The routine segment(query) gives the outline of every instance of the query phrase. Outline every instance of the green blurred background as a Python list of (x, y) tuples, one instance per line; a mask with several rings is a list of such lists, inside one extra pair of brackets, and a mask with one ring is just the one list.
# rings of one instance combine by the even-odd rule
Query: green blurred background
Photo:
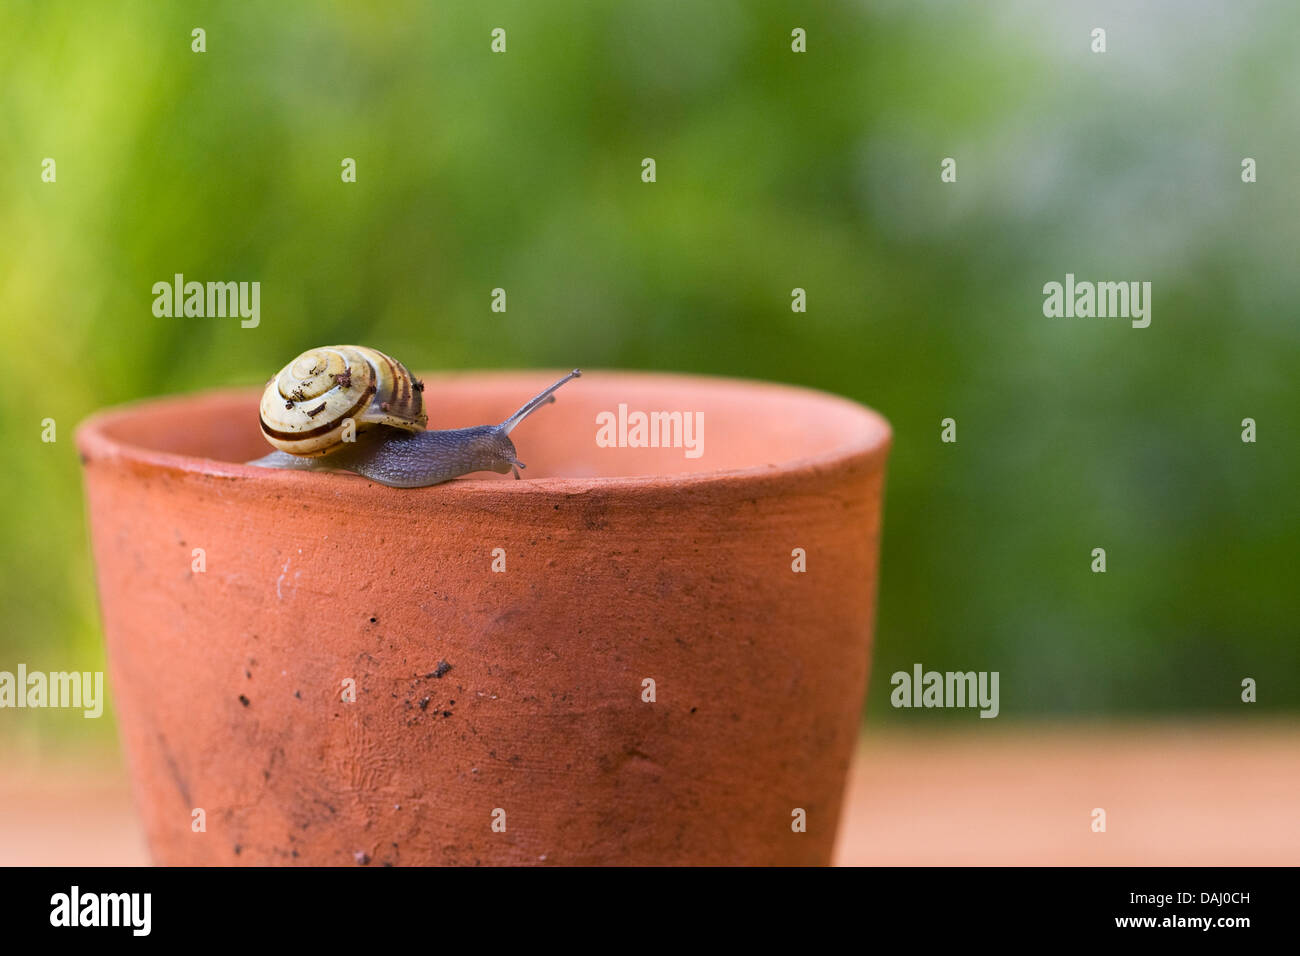
[[(1300, 702), (1297, 644), (1298, 296), (1300, 109), (1300, 11), (1295, 4), (1085, 4), (532, 2), (192, 3), (5, 1), (0, 11), (0, 309), (9, 342), (0, 424), (6, 466), (0, 473), (0, 669), (99, 669), (103, 661), (72, 427), (94, 409), (146, 396), (261, 381), (301, 349), (340, 340), (376, 345), (418, 369), (583, 365), (690, 371), (788, 381), (845, 394), (881, 410), (893, 423), (871, 720), (971, 720), (971, 712), (890, 711), (888, 674), (921, 661), (927, 668), (1001, 671), (1002, 718), (1241, 713), (1240, 679), (1260, 681), (1258, 710), (1294, 712)], [(1044, 318), (1041, 287), (1069, 272), (1082, 279), (1152, 281), (1152, 326), (1139, 331), (1122, 320)], [(244, 330), (235, 319), (155, 319), (151, 286), (180, 272), (188, 278), (261, 281), (261, 327)], [(4, 722), (28, 734), (111, 733), (111, 722), (11, 710)], [(939, 442), (941, 418), (957, 419), (958, 444)], [(489, 52), (491, 28), (507, 29), (507, 54)], [(1107, 549), (1108, 573), (1090, 573), (1092, 547)], [(940, 160), (957, 158), (958, 182), (940, 183)], [(1108, 53), (1089, 51), (1094, 26), (1108, 29)], [(492, 288), (508, 290), (508, 313), (489, 311)], [(1244, 156), (1258, 160), (1258, 183), (1241, 183)], [(807, 289), (808, 313), (790, 311), (792, 288)], [(43, 418), (57, 419), (58, 443), (40, 442)], [(1240, 441), (1242, 418), (1258, 421), (1258, 443)], [(808, 53), (791, 53), (792, 28), (807, 30)], [(356, 158), (358, 182), (341, 182), (342, 158)], [(192, 28), (205, 28), (207, 53), (191, 53)], [(645, 156), (656, 158), (658, 182), (640, 181)], [(43, 158), (57, 160), (57, 183), (41, 182)]]

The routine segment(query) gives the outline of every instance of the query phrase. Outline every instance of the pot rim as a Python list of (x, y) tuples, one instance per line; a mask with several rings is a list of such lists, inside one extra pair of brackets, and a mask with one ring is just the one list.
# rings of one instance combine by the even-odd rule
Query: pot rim
[[(797, 477), (844, 466), (854, 461), (884, 460), (892, 445), (893, 430), (883, 415), (857, 401), (819, 389), (753, 379), (659, 371), (619, 369), (584, 369), (584, 377), (599, 375), (644, 381), (657, 379), (761, 391), (781, 391), (836, 408), (858, 418), (860, 426), (839, 445), (818, 454), (741, 468), (665, 474), (572, 477), (553, 476), (507, 481), (496, 478), (465, 477), (427, 488), (389, 489), (403, 495), (424, 493), (446, 494), (455, 489), (469, 493), (486, 489), (513, 494), (572, 494), (596, 488), (627, 490), (696, 486), (711, 483)], [(232, 386), (135, 400), (96, 411), (77, 424), (75, 441), (83, 466), (99, 461), (121, 460), (143, 468), (179, 474), (278, 483), (357, 481), (369, 485), (376, 484), (360, 475), (274, 469), (156, 449), (111, 436), (115, 425), (162, 406), (249, 395), (251, 386)], [(542, 377), (564, 374), (554, 369), (493, 369), (418, 373), (424, 383), (454, 383), (470, 379), (484, 382), (526, 374)]]

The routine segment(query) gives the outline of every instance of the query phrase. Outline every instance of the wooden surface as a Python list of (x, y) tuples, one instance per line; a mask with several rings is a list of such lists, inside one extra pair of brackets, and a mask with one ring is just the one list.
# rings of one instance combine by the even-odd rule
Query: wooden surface
[[(1299, 864), (1300, 856), (1300, 725), (1275, 723), (1046, 727), (1011, 726), (908, 733), (866, 733), (854, 762), (836, 856), (839, 865), (1013, 864), (1158, 865)], [(120, 762), (108, 757), (47, 756), (30, 748), (10, 750), (7, 772), (0, 779), (0, 865), (141, 865), (149, 862)], [(1090, 826), (1093, 807), (1107, 810), (1107, 832), (1093, 833)]]
[[(853, 865), (1300, 865), (1300, 724), (1259, 723), (1210, 724), (972, 729), (960, 732), (873, 736), (868, 732), (851, 773), (845, 818), (835, 862)], [(1106, 810), (1106, 833), (1091, 832), (1092, 809)]]

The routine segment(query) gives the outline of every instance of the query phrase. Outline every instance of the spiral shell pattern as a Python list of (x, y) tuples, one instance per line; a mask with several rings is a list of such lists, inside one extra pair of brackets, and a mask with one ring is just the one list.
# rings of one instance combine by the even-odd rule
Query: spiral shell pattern
[(427, 425), (420, 385), (401, 363), (376, 350), (364, 347), (343, 345), (316, 348), (301, 354), (283, 368), (265, 389), (259, 410), (262, 434), (275, 448), (295, 455), (311, 457), (324, 455), (339, 447), (347, 420), (352, 420), (357, 431), (380, 424), (410, 431), (423, 431)]

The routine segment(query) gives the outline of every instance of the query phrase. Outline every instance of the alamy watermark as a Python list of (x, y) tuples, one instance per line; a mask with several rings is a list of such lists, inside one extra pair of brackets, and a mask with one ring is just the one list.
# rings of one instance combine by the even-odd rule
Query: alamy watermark
[(598, 413), (595, 420), (597, 426), (596, 445), (602, 448), (683, 448), (686, 459), (699, 459), (704, 451), (704, 415), (702, 411), (629, 411), (627, 403), (619, 403), (617, 412), (603, 411)]
[(256, 328), (260, 322), (260, 281), (207, 282), (185, 281), (183, 274), (175, 274), (172, 281), (160, 281), (153, 284), (152, 291), (154, 296), (153, 313), (156, 317), (213, 317), (217, 318), (240, 317), (242, 328)]
[(28, 672), (25, 663), (18, 663), (16, 673), (0, 670), (0, 708), (81, 708), (85, 718), (99, 718), (103, 711), (103, 672)]
[(1066, 273), (1064, 284), (1052, 281), (1043, 285), (1043, 316), (1073, 318), (1108, 317), (1129, 318), (1133, 328), (1147, 328), (1151, 321), (1151, 282), (1076, 281), (1073, 273)]
[(921, 663), (915, 663), (912, 672), (898, 671), (891, 676), (891, 684), (895, 686), (890, 699), (894, 708), (926, 707), (943, 707), (947, 708), (980, 707), (980, 718), (996, 718), (999, 712), (999, 672), (951, 672), (923, 671)]
[(130, 927), (134, 936), (148, 936), (151, 931), (151, 892), (100, 893), (82, 892), (78, 885), (72, 885), (68, 893), (56, 893), (50, 897), (51, 910), (49, 920), (52, 927)]

